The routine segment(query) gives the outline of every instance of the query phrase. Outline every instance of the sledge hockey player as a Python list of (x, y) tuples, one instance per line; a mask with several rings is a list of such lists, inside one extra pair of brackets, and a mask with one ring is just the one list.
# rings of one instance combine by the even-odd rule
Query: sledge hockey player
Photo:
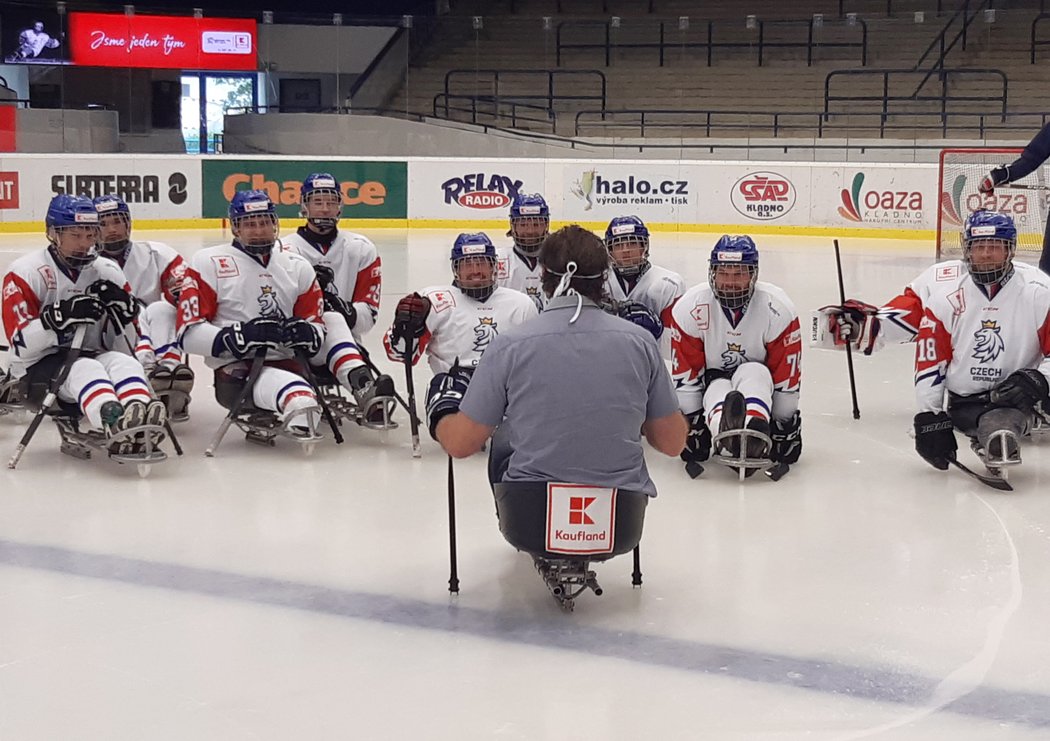
[[(818, 310), (813, 319), (812, 345), (830, 349), (844, 349), (846, 338), (851, 338), (852, 348), (868, 356), (890, 344), (913, 342), (917, 336), (926, 305), (934, 295), (947, 295), (958, 290), (959, 282), (969, 275), (964, 259), (953, 259), (937, 263), (924, 270), (898, 295), (879, 308), (857, 299), (848, 299), (844, 305), (829, 305)], [(1015, 262), (1014, 269), (1018, 274), (1037, 275), (1039, 269), (1022, 262)], [(978, 211), (973, 214), (994, 214), (989, 211)], [(965, 231), (959, 235), (962, 242), (965, 238)]]
[(542, 289), (542, 269), (538, 262), (539, 249), (549, 233), (550, 220), (549, 207), (541, 194), (518, 194), (513, 198), (510, 209), (508, 236), (513, 238), (512, 250), (501, 250), (498, 256), (497, 271), (497, 285), (525, 293), (533, 300), (538, 311), (542, 311), (547, 301)]
[(383, 339), (389, 359), (404, 363), (407, 346), (411, 342), (413, 349), (411, 361), (414, 365), (425, 351), (428, 355), (431, 368), (435, 374), (454, 374), (466, 384), (490, 342), (501, 332), (538, 315), (536, 304), (525, 294), (496, 284), (496, 250), (486, 233), (464, 233), (457, 236), (451, 251), (452, 285), (431, 286), (402, 298), (397, 305), (393, 324)]
[[(77, 405), (91, 427), (103, 431), (112, 441), (107, 450), (111, 456), (136, 456), (146, 447), (145, 432), (133, 436), (126, 433), (145, 426), (160, 427), (166, 422), (165, 406), (152, 395), (144, 370), (120, 335), (135, 337), (133, 323), (139, 311), (121, 268), (111, 260), (98, 260), (99, 216), (90, 198), (60, 194), (51, 200), (45, 218), (48, 247), (15, 259), (3, 279), (2, 306), (4, 332), (10, 347), (10, 371), (13, 378), (22, 379), (30, 403), (40, 404), (47, 393), (51, 380), (59, 376), (78, 329), (84, 328), (82, 348), (57, 392), (59, 401)], [(164, 436), (150, 432), (154, 448)]]
[(1033, 418), (1048, 402), (1050, 366), (1050, 281), (1041, 271), (1017, 271), (1013, 259), (1016, 247), (1016, 228), (1010, 215), (979, 210), (968, 217), (963, 230), (963, 259), (967, 272), (956, 280), (952, 289), (929, 296), (916, 340), (915, 388), (919, 411), (914, 420), (916, 449), (920, 456), (936, 468), (946, 470), (957, 452), (953, 426), (970, 437), (974, 449), (993, 475), (1004, 475), (1004, 467), (1021, 463), (1020, 439), (1028, 430)]
[[(620, 216), (611, 220), (605, 232), (605, 245), (609, 253), (612, 268), (606, 282), (606, 291), (611, 302), (612, 311), (650, 330), (659, 342), (664, 336), (661, 347), (666, 356), (670, 353), (670, 332), (665, 337), (663, 330), (671, 324), (671, 308), (685, 290), (684, 280), (680, 275), (662, 267), (652, 265), (649, 260), (650, 232), (638, 216)], [(644, 320), (634, 317), (639, 313), (646, 315)], [(649, 311), (639, 312), (638, 304)], [(654, 324), (650, 318), (653, 314), (658, 319)]]
[(368, 427), (383, 428), (395, 406), (395, 388), (390, 376), (383, 374), (375, 377), (362, 356), (363, 349), (356, 338), (373, 329), (379, 309), (381, 290), (381, 260), (373, 243), (362, 235), (337, 229), (342, 207), (342, 194), (339, 183), (329, 173), (313, 173), (304, 180), (300, 190), (300, 213), (307, 221), (295, 233), (281, 240), (282, 246), (305, 258), (315, 269), (324, 300), (325, 341), (310, 363), (328, 368), (339, 384), (350, 391)]
[[(1050, 158), (1050, 123), (1047, 123), (1033, 138), (1024, 149), (1019, 157), (1010, 164), (993, 168), (978, 186), (980, 192), (987, 195), (993, 194), (996, 187), (1020, 180), (1035, 171)], [(1050, 219), (1044, 227), (1044, 237), (1041, 255), (1039, 261), (1039, 268), (1045, 273), (1050, 274)], [(1039, 193), (1040, 197), (1045, 197), (1045, 193)]]
[(276, 247), (279, 224), (275, 206), (263, 190), (248, 190), (236, 192), (228, 208), (233, 243), (206, 248), (192, 255), (179, 300), (178, 332), (185, 351), (203, 356), (208, 366), (216, 370), (216, 390), (243, 382), (258, 351), (265, 350), (265, 363), (250, 394), (255, 406), (278, 414), (286, 435), (304, 440), (315, 440), (320, 408), (312, 385), (299, 374), (304, 369), (297, 356), (314, 357), (324, 340), (322, 295), (310, 263), (297, 254)]
[(772, 283), (758, 282), (759, 254), (750, 236), (724, 236), (718, 241), (710, 256), (709, 282), (688, 289), (672, 309), (672, 370), (681, 409), (690, 424), (689, 440), (681, 456), (694, 479), (704, 469), (699, 465), (709, 457), (712, 445), (711, 430), (716, 430), (715, 453), (721, 461), (738, 469), (741, 477), (778, 463), (770, 477), (777, 478), (801, 456), (801, 420), (798, 408), (801, 346), (800, 325), (794, 306), (785, 293)]
[(187, 364), (185, 355), (176, 340), (176, 307), (185, 271), (185, 264), (181, 256), (167, 244), (153, 241), (131, 241), (131, 212), (125, 201), (116, 195), (104, 195), (93, 199), (99, 216), (101, 255), (117, 262), (127, 278), (134, 298), (143, 306), (138, 317), (139, 338), (134, 353), (147, 372), (152, 388), (166, 404), (169, 418), (174, 422), (188, 420), (188, 406), (195, 376)]

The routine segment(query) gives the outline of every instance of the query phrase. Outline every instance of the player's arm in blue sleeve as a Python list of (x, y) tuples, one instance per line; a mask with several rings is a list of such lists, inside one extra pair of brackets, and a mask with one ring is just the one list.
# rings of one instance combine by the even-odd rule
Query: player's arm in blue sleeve
[(1041, 129), (1024, 149), (1019, 157), (1007, 167), (1008, 175), (1008, 182), (1016, 181), (1032, 173), (1050, 157), (1050, 122)]

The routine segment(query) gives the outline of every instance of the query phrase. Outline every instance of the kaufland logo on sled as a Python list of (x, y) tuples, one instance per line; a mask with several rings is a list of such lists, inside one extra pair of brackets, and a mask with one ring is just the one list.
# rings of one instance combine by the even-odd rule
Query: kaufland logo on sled
[(546, 548), (549, 552), (571, 554), (595, 554), (612, 552), (615, 529), (615, 511), (616, 489), (585, 486), (581, 485), (552, 483), (548, 485)]
[[(968, 183), (967, 175), (961, 174), (953, 178), (948, 191), (942, 191), (939, 195), (939, 206), (943, 223), (953, 226), (962, 226), (969, 214), (982, 209), (1004, 213), (1012, 216), (1019, 227), (1027, 225), (1031, 212), (1028, 192), (1010, 192), (1004, 189), (998, 189), (990, 194), (983, 194), (976, 190), (975, 183)], [(1050, 203), (1050, 194), (1043, 195)]]
[(900, 225), (919, 225), (923, 223), (923, 197), (921, 192), (904, 190), (862, 190), (865, 179), (865, 173), (859, 172), (854, 175), (850, 189), (841, 190), (841, 205), (837, 209), (840, 216), (848, 221)]
[(788, 179), (776, 173), (770, 172), (755, 172), (745, 176), (735, 183), (731, 192), (731, 201), (736, 210), (748, 218), (759, 220), (770, 220), (779, 218), (789, 212), (796, 203), (796, 190)]
[(501, 174), (487, 175), (483, 173), (475, 173), (449, 179), (441, 184), (445, 204), (456, 203), (461, 206), (474, 209), (496, 209), (508, 207), (523, 186), (523, 182)]

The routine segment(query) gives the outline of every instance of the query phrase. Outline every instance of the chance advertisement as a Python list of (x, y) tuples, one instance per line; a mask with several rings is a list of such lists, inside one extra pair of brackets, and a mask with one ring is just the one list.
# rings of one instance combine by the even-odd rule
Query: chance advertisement
[(407, 162), (346, 160), (248, 159), (231, 159), (223, 157), (206, 159), (202, 162), (202, 214), (204, 218), (227, 218), (229, 201), (237, 191), (251, 189), (265, 190), (275, 204), (280, 218), (298, 218), (301, 182), (311, 173), (324, 172), (332, 174), (340, 184), (343, 198), (342, 218), (359, 219), (407, 219)]

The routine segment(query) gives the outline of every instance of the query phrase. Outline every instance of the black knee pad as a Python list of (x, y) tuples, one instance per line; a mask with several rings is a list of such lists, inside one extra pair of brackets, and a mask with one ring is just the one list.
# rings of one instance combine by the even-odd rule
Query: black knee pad
[[(247, 382), (250, 371), (250, 367), (245, 363), (233, 363), (215, 370), (214, 376), (215, 396), (218, 403), (224, 408), (228, 410), (234, 407)], [(244, 409), (250, 409), (255, 408), (250, 395), (245, 400)]]

